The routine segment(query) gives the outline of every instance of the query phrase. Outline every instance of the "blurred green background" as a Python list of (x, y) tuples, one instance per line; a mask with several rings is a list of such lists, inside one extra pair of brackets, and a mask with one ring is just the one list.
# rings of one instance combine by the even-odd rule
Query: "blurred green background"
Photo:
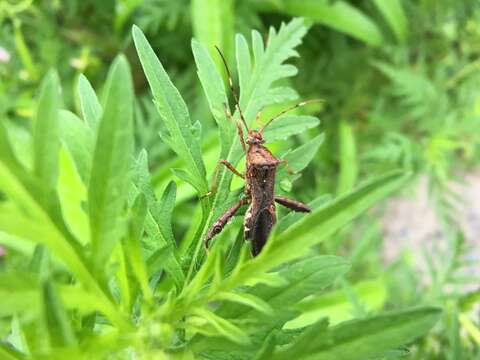
[[(324, 132), (326, 141), (296, 184), (281, 184), (298, 198), (306, 201), (322, 194), (341, 194), (352, 189), (358, 182), (390, 169), (401, 167), (413, 170), (417, 179), (404, 194), (415, 202), (419, 182), (435, 221), (432, 244), (421, 244), (406, 219), (393, 239), (388, 237), (389, 221), (382, 218), (386, 208), (378, 208), (324, 245), (326, 252), (346, 255), (354, 266), (351, 272), (352, 296), (359, 301), (354, 310), (358, 315), (374, 309), (426, 303), (440, 303), (448, 310), (434, 332), (418, 343), (414, 354), (417, 358), (460, 359), (480, 358), (480, 322), (474, 310), (479, 298), (480, 260), (471, 250), (480, 244), (466, 238), (459, 205), (471, 210), (476, 199), (461, 197), (465, 174), (474, 174), (480, 159), (480, 2), (476, 0), (363, 0), (356, 1), (323, 0), (102, 0), (28, 0), (24, 1), (0, 0), (0, 119), (8, 124), (8, 130), (18, 153), (29, 153), (28, 134), (35, 108), (35, 97), (41, 79), (50, 68), (57, 68), (63, 87), (64, 106), (78, 113), (80, 105), (75, 95), (79, 74), (85, 74), (99, 94), (109, 65), (118, 53), (123, 52), (131, 63), (136, 93), (136, 148), (148, 150), (154, 184), (159, 194), (173, 177), (169, 169), (175, 166), (175, 156), (158, 138), (159, 116), (151, 101), (147, 84), (134, 50), (130, 29), (136, 23), (144, 32), (187, 103), (193, 120), (201, 120), (204, 155), (210, 174), (217, 160), (219, 148), (216, 127), (199, 84), (190, 45), (192, 36), (202, 42), (221, 65), (213, 46), (221, 47), (230, 64), (234, 64), (234, 33), (242, 33), (248, 38), (252, 29), (257, 29), (267, 38), (269, 28), (295, 17), (304, 17), (310, 28), (294, 62), (300, 72), (288, 81), (302, 99), (321, 98), (326, 102), (302, 108), (301, 113), (318, 115), (321, 126), (285, 142), (271, 143), (271, 148), (279, 154)], [(174, 228), (177, 238), (185, 237), (196, 201), (190, 188), (180, 182)], [(350, 299), (343, 299), (341, 293), (331, 293), (338, 305), (328, 311), (331, 317), (339, 321), (351, 317)], [(407, 231), (413, 239), (409, 247), (399, 247), (402, 237)], [(294, 103), (287, 101), (282, 105), (265, 111), (262, 118)]]

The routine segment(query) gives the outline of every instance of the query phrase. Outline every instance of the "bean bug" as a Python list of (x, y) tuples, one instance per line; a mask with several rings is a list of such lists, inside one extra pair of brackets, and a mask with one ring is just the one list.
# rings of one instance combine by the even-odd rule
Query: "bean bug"
[[(234, 174), (245, 180), (245, 196), (223, 213), (213, 224), (207, 232), (204, 242), (206, 250), (208, 250), (209, 242), (213, 237), (220, 233), (228, 222), (242, 206), (248, 205), (244, 220), (244, 239), (252, 242), (252, 255), (257, 256), (263, 248), (276, 221), (276, 210), (275, 203), (280, 204), (294, 211), (307, 213), (311, 211), (308, 205), (293, 199), (275, 195), (275, 179), (277, 167), (287, 161), (276, 158), (264, 145), (265, 141), (263, 135), (264, 131), (272, 122), (288, 112), (309, 103), (321, 101), (317, 99), (301, 102), (282, 111), (270, 119), (258, 130), (250, 129), (248, 126), (239, 104), (239, 98), (234, 88), (231, 74), (226, 60), (220, 49), (216, 48), (226, 68), (229, 87), (235, 102), (235, 107), (240, 117), (240, 121), (234, 119), (227, 104), (225, 104), (225, 112), (228, 119), (236, 124), (241, 145), (246, 157), (246, 170), (245, 174), (240, 173), (232, 164), (225, 160), (220, 160), (217, 165), (211, 193), (215, 191), (216, 185), (216, 177), (220, 165), (223, 165)], [(247, 132), (245, 139), (242, 124)], [(261, 114), (257, 113), (257, 121)]]

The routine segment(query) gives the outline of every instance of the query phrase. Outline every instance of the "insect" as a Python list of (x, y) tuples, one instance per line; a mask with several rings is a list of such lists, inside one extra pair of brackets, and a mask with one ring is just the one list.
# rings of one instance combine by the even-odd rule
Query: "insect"
[[(208, 251), (209, 242), (213, 237), (220, 233), (228, 222), (242, 206), (248, 205), (244, 220), (244, 239), (252, 242), (252, 255), (256, 256), (261, 252), (276, 221), (276, 211), (275, 202), (297, 212), (311, 212), (310, 208), (302, 202), (284, 197), (275, 195), (275, 179), (277, 167), (287, 162), (277, 158), (263, 145), (265, 141), (263, 135), (265, 128), (278, 118), (287, 112), (299, 107), (318, 100), (305, 101), (284, 110), (270, 119), (259, 130), (249, 129), (239, 104), (239, 99), (233, 85), (231, 74), (226, 60), (219, 48), (216, 48), (221, 57), (227, 71), (229, 86), (235, 101), (235, 107), (238, 111), (241, 122), (235, 121), (226, 103), (225, 110), (227, 117), (236, 124), (241, 145), (246, 156), (246, 170), (245, 174), (240, 173), (232, 164), (225, 160), (220, 160), (217, 167), (223, 165), (237, 176), (245, 179), (245, 196), (221, 215), (209, 229), (205, 238), (205, 247)], [(247, 132), (246, 139), (244, 136), (242, 124)], [(216, 177), (212, 183), (216, 184)]]

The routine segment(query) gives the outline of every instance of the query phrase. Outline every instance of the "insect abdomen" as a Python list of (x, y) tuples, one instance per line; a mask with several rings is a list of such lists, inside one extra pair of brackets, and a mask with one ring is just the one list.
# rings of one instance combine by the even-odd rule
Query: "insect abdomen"
[(252, 253), (254, 256), (258, 255), (265, 244), (267, 240), (272, 228), (276, 221), (275, 207), (274, 202), (274, 190), (276, 166), (253, 166), (248, 169), (248, 177), (251, 194), (251, 204), (245, 215), (244, 233), (245, 239), (252, 241)]

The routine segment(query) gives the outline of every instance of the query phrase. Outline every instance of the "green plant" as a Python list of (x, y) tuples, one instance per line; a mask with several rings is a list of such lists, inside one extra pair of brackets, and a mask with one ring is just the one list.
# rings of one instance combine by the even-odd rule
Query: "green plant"
[[(382, 176), (315, 209), (309, 217), (285, 216), (260, 257), (249, 259), (247, 247), (239, 236), (233, 247), (227, 242), (216, 244), (206, 259), (199, 252), (202, 236), (214, 217), (229, 201), (230, 176), (221, 172), (218, 192), (212, 198), (204, 196), (209, 188), (200, 148), (201, 123), (191, 123), (187, 108), (140, 29), (133, 28), (133, 37), (162, 121), (161, 139), (177, 153), (180, 168), (171, 170), (180, 180), (191, 184), (200, 198), (201, 217), (192, 223), (192, 238), (179, 246), (173, 235), (171, 219), (176, 193), (175, 183), (171, 181), (158, 202), (151, 186), (146, 151), (135, 153), (133, 123), (134, 108), (132, 83), (128, 63), (122, 55), (115, 60), (107, 76), (104, 101), (99, 101), (85, 76), (80, 79), (78, 93), (83, 119), (62, 108), (58, 76), (53, 71), (43, 80), (31, 138), (31, 152), (19, 152), (11, 145), (17, 141), (8, 121), (0, 123), (0, 188), (5, 198), (0, 204), (0, 240), (12, 253), (0, 274), (2, 332), (6, 341), (0, 347), (1, 356), (9, 359), (82, 357), (199, 358), (290, 358), (294, 356), (311, 356), (317, 359), (345, 356), (360, 358), (383, 355), (425, 333), (438, 318), (439, 309), (427, 307), (368, 317), (330, 327), (324, 318), (312, 325), (284, 331), (282, 325), (302, 313), (294, 305), (305, 298), (315, 296), (348, 270), (348, 263), (340, 257), (313, 254), (309, 249), (334, 233), (375, 203), (405, 183), (408, 176), (395, 172)], [(279, 78), (294, 75), (294, 66), (284, 64), (305, 32), (302, 21), (294, 20), (277, 31), (271, 30), (269, 42), (265, 48), (258, 33), (253, 33), (253, 64), (246, 39), (237, 36), (237, 52), (242, 106), (249, 120), (263, 107), (294, 96), (289, 88), (272, 86)], [(233, 162), (239, 162), (240, 154), (234, 129), (226, 120), (221, 109), (227, 97), (220, 74), (205, 48), (196, 41), (192, 45), (200, 78), (213, 115), (218, 122), (222, 145), (221, 153)], [(269, 139), (282, 138), (305, 130), (317, 121), (312, 118), (288, 116), (268, 133)], [(300, 171), (307, 165), (294, 150), (290, 154), (291, 165)], [(300, 146), (302, 155), (311, 147), (315, 152), (320, 142), (314, 139), (310, 144)], [(285, 171), (279, 175), (288, 180), (290, 175)]]

